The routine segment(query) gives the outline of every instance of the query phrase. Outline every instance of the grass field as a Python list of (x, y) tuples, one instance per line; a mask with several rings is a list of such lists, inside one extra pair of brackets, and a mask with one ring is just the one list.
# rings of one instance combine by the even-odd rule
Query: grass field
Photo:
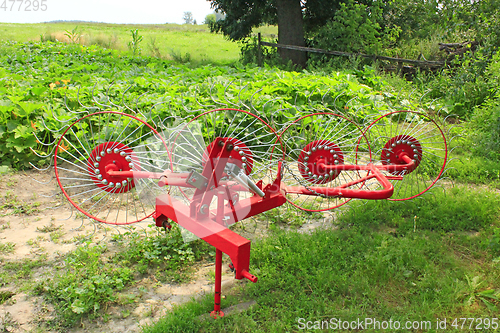
[[(25, 41), (38, 41), (42, 38), (70, 42), (67, 32), (74, 32), (78, 37), (78, 43), (86, 45), (97, 45), (124, 51), (128, 51), (128, 43), (132, 40), (131, 30), (138, 29), (143, 39), (140, 45), (143, 54), (200, 64), (209, 64), (225, 65), (235, 63), (239, 58), (239, 43), (230, 42), (221, 35), (210, 33), (207, 25), (179, 25), (175, 24), (155, 25), (123, 25), (99, 23), (83, 23), (51, 23), (29, 24), (0, 23), (0, 40)], [(255, 30), (255, 33), (260, 32), (266, 37), (271, 38), (277, 35), (277, 27), (262, 27)]]
[[(19, 170), (38, 162), (30, 148), (43, 155), (47, 145), (61, 134), (61, 122), (76, 118), (75, 112), (101, 109), (124, 110), (126, 104), (148, 113), (147, 122), (173, 116), (188, 117), (212, 107), (253, 107), (278, 125), (309, 112), (327, 108), (346, 113), (360, 123), (389, 108), (411, 108), (434, 114), (442, 106), (428, 103), (406, 81), (378, 73), (372, 69), (336, 71), (326, 70), (296, 72), (240, 65), (238, 45), (208, 32), (205, 26), (164, 25), (136, 26), (81, 23), (75, 32), (76, 23), (18, 25), (1, 23), (0, 62), (0, 151), (2, 176), (0, 202), (0, 332), (30, 327), (30, 332), (76, 332), (83, 327), (93, 332), (124, 330), (124, 321), (137, 332), (289, 332), (327, 330), (325, 324), (368, 319), (426, 324), (428, 329), (413, 327), (406, 331), (438, 332), (437, 323), (447, 319), (447, 330), (498, 332), (500, 297), (500, 169), (498, 163), (473, 155), (467, 145), (468, 123), (450, 132), (451, 137), (461, 133), (463, 139), (450, 143), (455, 159), (442, 182), (430, 193), (409, 202), (357, 201), (329, 215), (326, 223), (316, 214), (303, 213), (287, 206), (264, 213), (257, 219), (238, 224), (237, 231), (253, 236), (250, 270), (260, 279), (255, 284), (244, 282), (223, 293), (222, 308), (252, 301), (252, 307), (214, 321), (205, 316), (213, 307), (213, 293), (190, 301), (182, 300), (170, 310), (160, 309), (169, 290), (200, 280), (197, 274), (214, 262), (213, 249), (200, 240), (185, 244), (178, 229), (166, 235), (154, 227), (115, 229), (71, 219), (69, 223), (50, 216), (49, 208), (61, 200), (36, 196), (48, 189), (50, 181), (38, 186)], [(132, 29), (140, 29), (142, 56), (134, 55), (128, 50)], [(7, 314), (32, 301), (31, 322), (21, 325), (22, 318)], [(205, 287), (213, 285), (213, 273), (206, 273), (201, 282)], [(263, 31), (271, 38), (275, 28), (266, 26)], [(372, 325), (363, 330), (376, 333), (382, 329)], [(321, 227), (309, 232), (309, 227), (320, 223)], [(253, 226), (266, 226), (252, 234)]]

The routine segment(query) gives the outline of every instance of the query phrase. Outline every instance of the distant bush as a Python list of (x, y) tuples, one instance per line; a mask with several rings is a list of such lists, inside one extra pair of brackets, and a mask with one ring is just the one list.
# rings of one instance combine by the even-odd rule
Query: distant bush
[(212, 24), (216, 22), (216, 15), (214, 14), (209, 14), (205, 17), (204, 24), (208, 24), (208, 25)]

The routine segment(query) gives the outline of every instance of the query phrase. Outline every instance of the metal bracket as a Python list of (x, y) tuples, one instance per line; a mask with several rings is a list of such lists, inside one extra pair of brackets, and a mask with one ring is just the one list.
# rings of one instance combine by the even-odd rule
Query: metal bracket
[(187, 184), (193, 186), (198, 189), (200, 190), (204, 190), (207, 186), (208, 185), (208, 181), (205, 177), (194, 170), (189, 174), (189, 175), (186, 181)]

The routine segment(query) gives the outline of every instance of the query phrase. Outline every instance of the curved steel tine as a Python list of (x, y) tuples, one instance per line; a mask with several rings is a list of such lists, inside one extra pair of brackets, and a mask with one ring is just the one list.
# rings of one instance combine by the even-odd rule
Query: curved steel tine
[(99, 108), (97, 107), (88, 107), (83, 104), (80, 99), (80, 92), (81, 86), (79, 86), (77, 93), (77, 100), (79, 105), (83, 108), (89, 111), (86, 113), (94, 112), (95, 110), (99, 110)]
[(54, 145), (52, 149), (51, 149), (50, 153), (44, 156), (45, 155), (41, 155), (37, 153), (34, 149), (30, 147), (30, 149), (34, 154), (40, 158), (46, 159), (45, 158), (53, 157), (54, 149), (55, 151), (55, 147)]
[(37, 141), (37, 143), (38, 143), (44, 146), (50, 146), (54, 144), (57, 140), (58, 139), (54, 139), (54, 141), (48, 144), (42, 142), (38, 137), (35, 132), (34, 130), (32, 133), (33, 135)]
[(78, 119), (78, 117), (77, 116), (70, 118), (69, 119), (65, 121), (58, 119), (55, 112), (54, 113), (53, 111), (52, 116), (56, 121), (63, 123), (67, 123), (75, 121), (74, 120), (74, 119)]
[(122, 104), (124, 108), (134, 113), (136, 112), (125, 103), (125, 95), (132, 87), (132, 85), (129, 85), (125, 90), (122, 95)]
[[(249, 84), (248, 83), (242, 87), (239, 91), (238, 94), (238, 98), (240, 105), (244, 106), (248, 111), (251, 111), (250, 107), (248, 106), (242, 101), (241, 96), (242, 91), (246, 89), (247, 88)], [(241, 82), (240, 83), (241, 85)]]
[(135, 114), (139, 113), (140, 114), (144, 117), (144, 116), (139, 110), (138, 104), (140, 99), (148, 93), (146, 92), (144, 92), (144, 93), (138, 96), (135, 102), (136, 106), (135, 105), (135, 110), (131, 110), (131, 112), (133, 112)]
[(343, 92), (342, 92), (335, 97), (334, 101), (333, 105), (334, 103), (334, 107), (337, 112), (339, 112), (339, 108), (337, 106), (337, 101), (341, 96), (345, 94), (344, 90)]
[[(59, 130), (55, 131), (57, 130), (52, 130), (45, 124), (44, 117), (40, 117), (40, 119), (46, 130), (48, 130), (50, 132), (55, 133), (59, 133), (63, 127), (62, 126)], [(55, 139), (54, 142), (56, 141)]]
[[(64, 219), (58, 219), (58, 221), (64, 221), (68, 220), (73, 216), (74, 210), (73, 206), (72, 205), (68, 203), (69, 207), (70, 205), (71, 213), (68, 218)], [(82, 226), (83, 224), (83, 218), (82, 220)], [(59, 207), (61, 206), (57, 206), (55, 207)], [(74, 230), (76, 229), (72, 229), (70, 230)]]
[(201, 103), (198, 99), (199, 90), (199, 86), (196, 86), (195, 88), (195, 92), (194, 97), (195, 101), (200, 107), (205, 108), (210, 108), (214, 106), (209, 105), (205, 105)]
[(112, 102), (109, 96), (110, 96), (109, 92), (111, 89), (114, 84), (115, 86), (115, 82), (113, 80), (109, 85), (106, 91), (106, 95), (108, 102), (109, 103), (118, 110), (124, 109), (123, 108), (123, 107)]
[(235, 80), (233, 80), (230, 82), (225, 86), (224, 87), (224, 99), (226, 102), (226, 103), (228, 106), (231, 105), (237, 108), (240, 106), (236, 104), (229, 100), (228, 101), (227, 94), (228, 96), (227, 91), (228, 90), (230, 86), (232, 86)]
[(213, 83), (210, 88), (209, 91), (209, 93), (210, 97), (215, 104), (218, 105), (226, 106), (226, 104), (219, 102), (218, 101), (214, 99), (212, 92), (214, 87), (215, 87), (215, 83)]
[[(85, 111), (77, 112), (70, 109), (67, 103), (67, 93), (66, 91), (64, 98), (64, 103), (65, 107), (69, 112), (77, 115), (81, 113), (87, 113), (87, 114), (89, 113)], [(79, 93), (79, 89), (80, 89), (79, 87), (78, 91)], [(78, 99), (78, 96), (77, 97)]]
[(36, 169), (38, 171), (42, 172), (46, 171), (52, 167), (54, 166), (52, 165), (48, 165), (47, 168), (43, 169), (36, 167), (33, 163), (29, 162), (29, 164), (30, 164), (32, 168)]
[[(59, 193), (55, 193), (51, 195), (47, 195), (39, 193), (38, 195), (45, 198), (53, 198), (57, 196), (58, 194)], [(44, 208), (47, 209), (49, 208)], [(56, 207), (57, 209), (57, 206)]]
[(325, 104), (325, 99), (327, 95), (328, 95), (331, 90), (331, 88), (328, 88), (326, 92), (324, 93), (322, 97), (321, 102), (325, 108), (328, 106), (325, 106), (326, 102)]
[(42, 182), (36, 179), (29, 175), (27, 176), (29, 177), (36, 182), (40, 184), (45, 185), (51, 183), (53, 181), (54, 177), (50, 177), (52, 178), (50, 180), (46, 182)]
[[(259, 115), (259, 111), (255, 108), (253, 104), (254, 96), (261, 92), (262, 91), (264, 90), (261, 88), (259, 89), (252, 94), (250, 98), (250, 109), (255, 111), (257, 115), (258, 113)], [(264, 105), (265, 105), (268, 103), (266, 102)], [(264, 114), (265, 114), (265, 112), (261, 112)]]
[(97, 82), (96, 82), (92, 90), (92, 97), (91, 97), (94, 102), (95, 103), (100, 106), (104, 108), (112, 108), (108, 105), (102, 104), (99, 102), (97, 100), (95, 96), (95, 89), (97, 85)]

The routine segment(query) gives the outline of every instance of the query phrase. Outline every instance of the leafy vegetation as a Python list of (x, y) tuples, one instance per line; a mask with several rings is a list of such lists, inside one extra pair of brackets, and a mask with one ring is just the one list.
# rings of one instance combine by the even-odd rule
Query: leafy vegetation
[[(469, 316), (490, 317), (499, 312), (498, 257), (500, 253), (499, 197), (494, 188), (500, 188), (499, 97), (496, 83), (500, 75), (493, 34), (485, 36), (480, 51), (468, 53), (454, 66), (437, 73), (419, 73), (413, 82), (407, 82), (356, 59), (345, 62), (310, 62), (309, 71), (295, 72), (268, 66), (263, 68), (237, 63), (237, 47), (207, 33), (206, 27), (140, 26), (68, 25), (0, 25), (9, 38), (19, 41), (0, 43), (0, 158), (4, 168), (28, 168), (29, 162), (38, 163), (30, 148), (44, 154), (41, 144), (56, 140), (52, 131), (75, 116), (67, 109), (79, 111), (81, 104), (91, 107), (101, 104), (124, 104), (151, 111), (147, 118), (153, 120), (171, 115), (186, 116), (188, 110), (200, 110), (202, 105), (214, 105), (213, 99), (249, 103), (280, 124), (293, 119), (298, 113), (327, 108), (349, 113), (361, 122), (382, 108), (420, 108), (430, 113), (457, 114), (464, 121), (461, 141), (453, 154), (461, 159), (452, 161), (446, 175), (459, 184), (453, 189), (436, 188), (430, 195), (405, 203), (375, 202), (353, 204), (336, 219), (338, 229), (316, 231), (312, 235), (279, 230), (302, 226), (305, 219), (322, 219), (320, 214), (303, 215), (293, 210), (275, 210), (262, 215), (274, 225), (268, 237), (252, 244), (251, 270), (260, 278), (258, 283), (245, 285), (221, 301), (224, 307), (252, 299), (258, 303), (248, 310), (214, 321), (196, 319), (212, 309), (212, 295), (177, 307), (156, 325), (146, 328), (144, 332), (175, 332), (296, 331), (299, 318), (324, 318), (339, 317), (346, 320), (370, 316), (405, 321)], [(190, 266), (201, 260), (212, 261), (211, 247), (200, 241), (184, 244), (178, 229), (167, 235), (130, 229), (106, 245), (83, 245), (66, 256), (48, 261), (45, 255), (33, 260), (11, 261), (1, 259), (0, 286), (12, 286), (41, 295), (56, 308), (56, 316), (48, 325), (50, 329), (65, 331), (79, 321), (104, 316), (108, 307), (132, 302), (123, 295), (144, 276), (153, 276), (160, 283), (184, 282), (190, 278)], [(418, 14), (407, 22), (366, 25), (378, 12), (366, 16), (365, 7), (348, 1), (338, 15), (342, 19), (313, 32), (346, 40), (361, 26), (366, 28), (364, 39), (347, 46), (355, 50), (392, 48), (387, 52), (399, 52), (409, 44), (408, 54), (420, 54), (418, 49), (444, 40), (446, 36), (418, 36), (422, 28), (435, 29), (437, 25), (422, 26)], [(36, 212), (38, 206), (20, 202), (13, 194), (5, 193), (0, 201), (2, 211)], [(34, 245), (49, 236), (55, 242), (61, 238), (61, 229), (51, 224), (36, 228), (46, 236), (31, 240)], [(219, 44), (213, 47), (221, 58), (194, 48), (206, 37)], [(478, 16), (479, 28), (486, 29), (497, 16)], [(17, 249), (7, 241), (0, 244), (0, 253), (6, 256)], [(33, 282), (34, 272), (42, 269), (52, 278)], [(393, 11), (401, 10), (408, 15), (410, 9), (395, 0)], [(166, 39), (175, 43), (182, 38), (187, 46), (169, 46)], [(7, 302), (12, 295), (8, 292), (0, 295), (0, 300)], [(452, 22), (471, 23), (468, 15)], [(18, 31), (22, 28), (31, 35), (32, 42)], [(387, 30), (394, 39), (381, 38)], [(255, 60), (257, 55), (253, 52), (247, 60)], [(423, 16), (431, 9), (421, 7)], [(451, 188), (451, 181), (439, 184)], [(57, 41), (62, 34), (67, 43)], [(268, 59), (277, 60), (270, 51)]]

